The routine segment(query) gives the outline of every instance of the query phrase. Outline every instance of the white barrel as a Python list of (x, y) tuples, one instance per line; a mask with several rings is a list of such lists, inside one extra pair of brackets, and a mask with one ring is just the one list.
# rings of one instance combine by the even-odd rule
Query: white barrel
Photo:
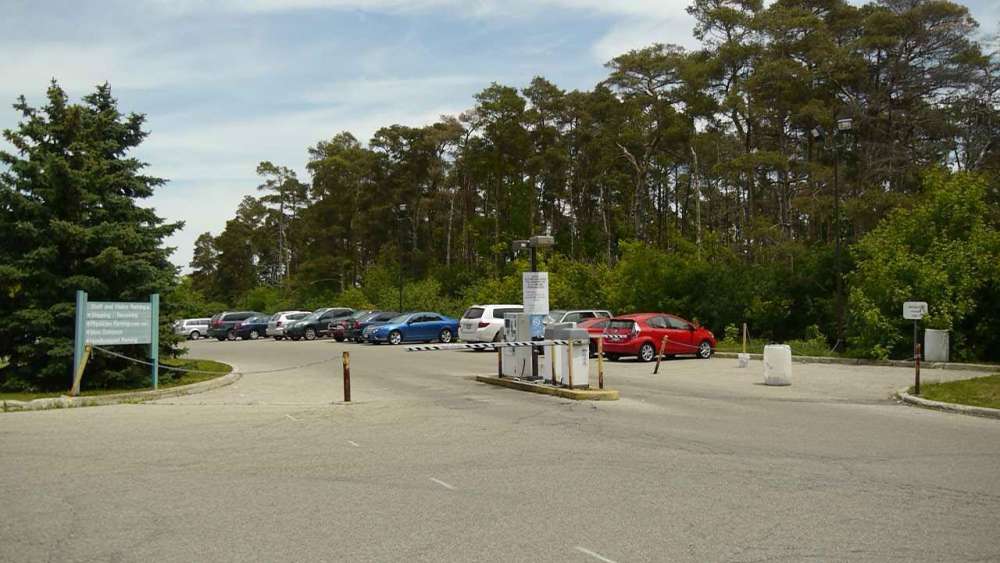
[(924, 355), (923, 359), (930, 362), (949, 362), (949, 332), (945, 330), (926, 329), (925, 334)]
[(764, 381), (765, 385), (791, 385), (792, 367), (792, 359), (791, 350), (788, 345), (768, 345), (764, 347), (763, 359), (764, 371)]
[(749, 365), (750, 357), (749, 353), (738, 353), (738, 368), (747, 368)]

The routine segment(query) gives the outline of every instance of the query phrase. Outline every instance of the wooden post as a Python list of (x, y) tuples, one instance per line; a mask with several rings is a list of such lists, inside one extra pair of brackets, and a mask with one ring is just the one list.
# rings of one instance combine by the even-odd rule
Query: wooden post
[(84, 346), (82, 357), (74, 376), (71, 389), (69, 395), (74, 397), (79, 395), (83, 373), (86, 365), (92, 352), (92, 345), (88, 344)]
[(655, 375), (659, 373), (658, 372), (660, 366), (662, 355), (663, 355), (668, 341), (668, 337), (664, 336), (661, 341), (656, 363), (653, 374)]
[(598, 383), (599, 389), (604, 389), (604, 380), (603, 357), (603, 334), (599, 336), (598, 341), (597, 348), (598, 352), (597, 356), (598, 362)]
[(742, 325), (742, 352), (745, 354), (747, 351), (747, 326), (745, 322)]
[(914, 388), (916, 395), (920, 395), (920, 374), (921, 352), (921, 345), (917, 343), (916, 347), (915, 358), (915, 384)]
[(569, 339), (567, 342), (567, 356), (568, 371), (567, 369), (568, 385), (571, 390), (573, 387), (573, 340)]
[(343, 374), (344, 396), (344, 402), (351, 402), (350, 370), (350, 355), (348, 351), (343, 351)]
[(502, 349), (498, 347), (494, 347), (497, 353), (497, 378), (503, 378), (502, 363)]
[(550, 346), (549, 352), (551, 355), (549, 356), (550, 370), (550, 378), (552, 385), (557, 385), (556, 376), (556, 357), (557, 359), (556, 345), (554, 344)]

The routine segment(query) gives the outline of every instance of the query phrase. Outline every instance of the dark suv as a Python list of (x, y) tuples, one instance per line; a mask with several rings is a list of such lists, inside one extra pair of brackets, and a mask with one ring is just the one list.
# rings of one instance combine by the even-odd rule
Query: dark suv
[(313, 340), (318, 337), (330, 334), (330, 325), (336, 321), (349, 317), (353, 314), (353, 310), (349, 308), (324, 308), (318, 310), (312, 314), (291, 324), (286, 327), (284, 336), (293, 340), (299, 340), (303, 338), (307, 340)]
[(252, 317), (264, 315), (262, 313), (251, 311), (239, 311), (235, 312), (224, 312), (214, 315), (209, 322), (208, 336), (213, 337), (220, 341), (229, 340), (235, 340), (237, 335), (235, 329), (237, 324)]

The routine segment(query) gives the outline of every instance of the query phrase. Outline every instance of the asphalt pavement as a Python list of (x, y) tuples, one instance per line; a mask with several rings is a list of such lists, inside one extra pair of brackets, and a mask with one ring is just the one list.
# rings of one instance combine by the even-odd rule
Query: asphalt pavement
[[(654, 377), (650, 363), (607, 363), (607, 382), (623, 394), (620, 402), (580, 402), (483, 385), (471, 376), (496, 372), (496, 354), (477, 352), (405, 352), (403, 347), (267, 340), (252, 342), (191, 342), (191, 356), (228, 361), (247, 373), (237, 384), (206, 393), (148, 403), (0, 415), (0, 560), (9, 561), (804, 561), (1000, 561), (1000, 421), (901, 406), (889, 396), (912, 379), (911, 369), (795, 364), (792, 387), (764, 387), (760, 362), (739, 370), (735, 360), (667, 360)], [(353, 403), (342, 404), (341, 354), (351, 351)], [(925, 370), (924, 380), (974, 377), (974, 373)]]

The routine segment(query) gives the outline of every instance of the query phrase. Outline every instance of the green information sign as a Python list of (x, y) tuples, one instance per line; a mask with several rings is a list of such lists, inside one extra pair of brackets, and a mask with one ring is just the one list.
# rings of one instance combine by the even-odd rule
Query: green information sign
[(72, 395), (78, 394), (83, 371), (92, 346), (111, 345), (129, 345), (144, 344), (148, 345), (153, 389), (158, 387), (159, 294), (151, 294), (148, 302), (89, 302), (87, 292), (77, 290), (76, 295), (76, 304)]
[(148, 302), (87, 302), (85, 325), (85, 344), (110, 345), (150, 344), (152, 340), (152, 304)]

